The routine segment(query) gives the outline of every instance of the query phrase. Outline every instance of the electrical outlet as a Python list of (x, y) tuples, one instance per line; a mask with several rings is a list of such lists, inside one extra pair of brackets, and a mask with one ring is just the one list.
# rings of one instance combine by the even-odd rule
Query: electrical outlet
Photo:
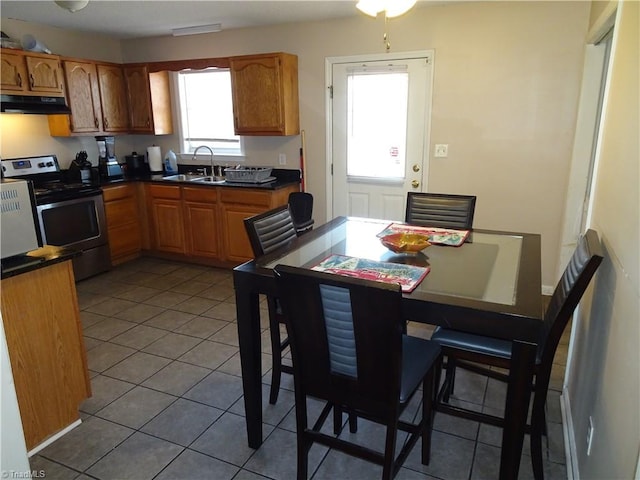
[(587, 456), (589, 456), (591, 452), (594, 433), (594, 426), (593, 419), (590, 415), (589, 418), (589, 423), (587, 431)]
[(280, 153), (278, 157), (279, 163), (279, 165), (286, 165), (286, 154), (282, 153)]
[(447, 158), (448, 154), (448, 144), (436, 144), (435, 147), (435, 157)]

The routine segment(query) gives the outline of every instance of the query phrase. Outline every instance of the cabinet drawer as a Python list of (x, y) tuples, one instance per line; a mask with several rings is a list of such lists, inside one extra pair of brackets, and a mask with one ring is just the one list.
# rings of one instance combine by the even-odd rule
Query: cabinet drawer
[(103, 197), (105, 202), (111, 201), (128, 197), (135, 196), (135, 185), (129, 184), (124, 185), (112, 186), (107, 187), (103, 187)]
[(113, 200), (105, 203), (105, 209), (108, 227), (110, 228), (116, 226), (132, 223), (138, 223), (139, 219), (137, 205), (133, 199), (127, 198)]
[(181, 195), (179, 186), (174, 186), (154, 184), (148, 184), (148, 191), (149, 195), (153, 198), (180, 199)]
[(184, 200), (187, 201), (207, 203), (215, 203), (217, 199), (217, 192), (215, 188), (207, 187), (183, 187), (183, 192)]
[(268, 207), (271, 202), (271, 196), (270, 192), (253, 191), (245, 189), (223, 189), (221, 193), (221, 198), (222, 202), (227, 203), (253, 205), (255, 205)]

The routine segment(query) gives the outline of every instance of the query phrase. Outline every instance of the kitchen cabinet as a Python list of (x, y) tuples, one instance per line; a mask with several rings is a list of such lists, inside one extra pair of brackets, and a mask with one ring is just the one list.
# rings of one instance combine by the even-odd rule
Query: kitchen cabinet
[(217, 202), (217, 189), (208, 187), (182, 187), (184, 212), (185, 218), (185, 228), (187, 235), (187, 253), (194, 256), (207, 257), (217, 259), (220, 253), (219, 249), (218, 232), (219, 228)]
[(221, 216), (224, 250), (224, 260), (236, 263), (243, 263), (253, 258), (253, 253), (244, 225), (244, 219), (287, 203), (289, 194), (294, 191), (298, 191), (298, 184), (274, 191), (222, 188), (220, 194)]
[(138, 209), (138, 199), (136, 183), (123, 184), (103, 187), (103, 194), (110, 250), (111, 262), (114, 266), (139, 256), (142, 248), (141, 220)]
[(151, 234), (151, 248), (156, 251), (182, 254), (186, 254), (186, 239), (181, 197), (181, 187), (177, 185), (164, 185), (152, 183), (147, 185), (146, 192), (149, 210)]
[(102, 118), (103, 130), (108, 133), (123, 133), (128, 131), (129, 125), (129, 119), (127, 95), (125, 80), (122, 66), (111, 64), (97, 64), (98, 84), (99, 82), (102, 111)]
[(299, 134), (299, 112), (297, 56), (284, 53), (264, 54), (233, 57), (229, 59), (231, 75), (235, 134), (240, 135), (259, 135), (282, 136)]
[(165, 71), (149, 73), (147, 65), (125, 65), (123, 69), (127, 90), (129, 109), (129, 129), (131, 133), (138, 133), (160, 135), (173, 133), (169, 79), (169, 73)]
[(48, 438), (79, 420), (79, 404), (91, 395), (86, 356), (71, 260), (60, 262), (1, 280), (2, 317), (27, 449), (31, 450)]
[(27, 95), (43, 95), (57, 97), (63, 97), (65, 93), (62, 70), (59, 56), (40, 54), (9, 49), (1, 49), (1, 81), (0, 88), (3, 93)]
[(62, 122), (66, 123), (67, 129), (74, 133), (85, 133), (96, 134), (101, 132), (102, 126), (102, 112), (96, 65), (90, 62), (76, 61), (63, 61), (63, 67), (67, 89), (67, 101), (72, 113), (68, 116), (64, 115), (55, 116)]

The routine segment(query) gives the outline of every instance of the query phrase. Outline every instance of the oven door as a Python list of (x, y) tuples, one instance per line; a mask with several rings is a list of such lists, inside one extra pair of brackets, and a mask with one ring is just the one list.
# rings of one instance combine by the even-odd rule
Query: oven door
[(37, 206), (39, 226), (44, 244), (58, 246), (73, 247), (84, 250), (103, 245), (107, 243), (106, 221), (101, 191), (99, 194), (49, 203)]

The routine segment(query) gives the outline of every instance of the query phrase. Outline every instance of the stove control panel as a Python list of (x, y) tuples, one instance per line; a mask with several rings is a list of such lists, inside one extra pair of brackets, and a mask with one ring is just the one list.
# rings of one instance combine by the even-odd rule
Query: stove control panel
[(23, 177), (27, 175), (46, 173), (59, 172), (59, 164), (55, 155), (49, 155), (45, 156), (16, 158), (14, 159), (5, 159), (1, 160), (2, 175), (7, 178), (16, 177)]

